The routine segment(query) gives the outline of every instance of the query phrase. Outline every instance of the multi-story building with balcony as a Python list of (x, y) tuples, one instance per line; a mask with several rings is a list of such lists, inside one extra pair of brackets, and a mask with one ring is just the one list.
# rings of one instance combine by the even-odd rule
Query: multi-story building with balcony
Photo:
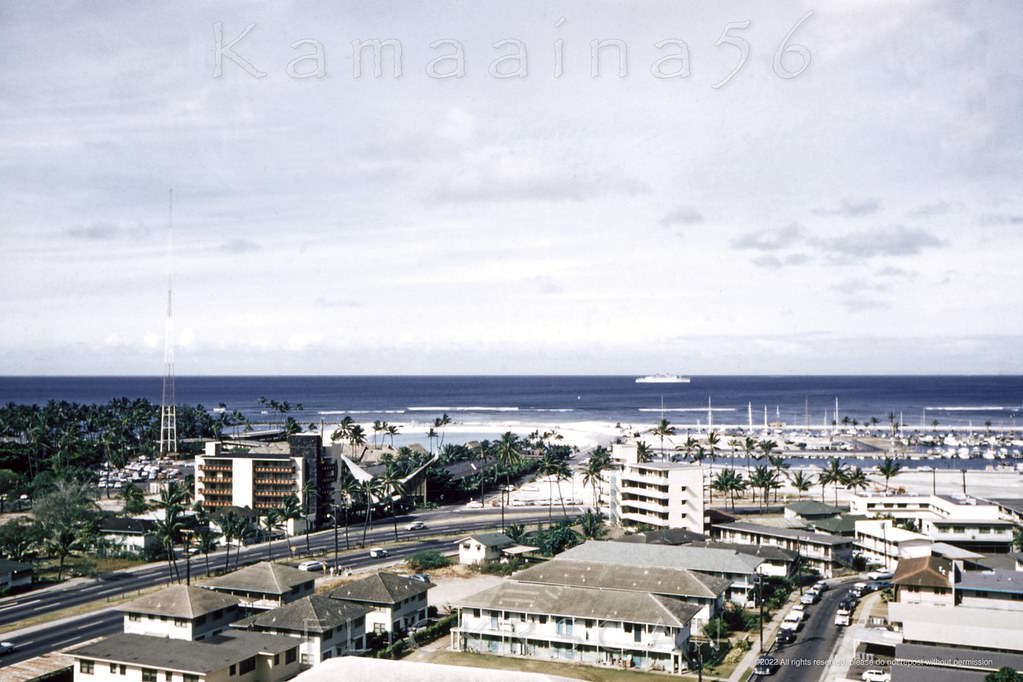
[(742, 522), (714, 525), (713, 531), (716, 537), (725, 542), (742, 545), (779, 547), (794, 553), (800, 563), (816, 571), (825, 578), (833, 577), (833, 569), (836, 564), (846, 562), (851, 558), (852, 546), (852, 538), (791, 528), (785, 528)]
[(701, 607), (671, 598), (639, 591), (589, 588), (507, 581), (457, 602), (458, 620), (450, 635), (451, 649), (458, 651), (665, 672), (678, 674), (687, 671), (687, 653), (692, 619)]
[(635, 463), (625, 462), (620, 471), (613, 471), (610, 476), (611, 519), (613, 523), (623, 526), (645, 525), (666, 528), (682, 528), (697, 533), (704, 533), (704, 472), (701, 466), (692, 464), (661, 462)]
[(888, 569), (895, 570), (900, 559), (926, 557), (931, 555), (933, 542), (930, 538), (924, 535), (895, 526), (892, 521), (879, 519), (855, 521), (854, 542), (856, 549), (867, 561), (882, 565)]

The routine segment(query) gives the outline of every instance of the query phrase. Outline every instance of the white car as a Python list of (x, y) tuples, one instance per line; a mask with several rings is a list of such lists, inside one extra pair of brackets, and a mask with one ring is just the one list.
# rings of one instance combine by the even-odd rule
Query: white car
[(891, 674), (880, 669), (870, 669), (861, 674), (861, 679), (865, 682), (890, 682), (891, 678)]
[(407, 527), (408, 531), (421, 530), (426, 528), (426, 524), (421, 521), (414, 521), (409, 523)]
[(371, 548), (369, 554), (371, 558), (380, 558), (388, 556), (388, 551), (382, 548), (375, 547)]
[(482, 509), (484, 505), (479, 501), (474, 500), (470, 500), (470, 501), (466, 503), (465, 508), (470, 509)]
[(298, 570), (309, 571), (323, 572), (325, 565), (323, 562), (315, 560), (311, 560), (302, 562), (298, 566)]
[(894, 577), (894, 572), (890, 570), (876, 570), (868, 573), (867, 576), (870, 580), (878, 581), (876, 580), (890, 580)]
[(802, 627), (803, 621), (802, 613), (793, 611), (786, 615), (780, 626), (781, 629), (786, 630), (797, 631)]
[(819, 600), (819, 596), (817, 592), (813, 591), (806, 591), (800, 598), (800, 603), (803, 605), (811, 605), (815, 603)]

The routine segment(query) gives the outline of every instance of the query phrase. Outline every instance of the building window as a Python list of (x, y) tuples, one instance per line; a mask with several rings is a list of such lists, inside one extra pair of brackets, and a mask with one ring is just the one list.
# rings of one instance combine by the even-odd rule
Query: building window
[(297, 653), (297, 647), (285, 651), (285, 664), (290, 664), (296, 661)]
[(197, 674), (192, 674), (185, 673), (183, 676), (183, 682), (199, 682), (199, 678)]
[(229, 676), (235, 676), (237, 673), (237, 665), (232, 663), (229, 667)]
[(141, 621), (141, 615), (137, 613), (129, 613), (129, 621), (137, 622)]
[(173, 672), (171, 671), (166, 671), (165, 674), (165, 682), (172, 682), (173, 678)]
[(79, 667), (80, 672), (84, 674), (94, 674), (94, 661), (88, 660), (81, 660)]
[(157, 682), (157, 677), (156, 670), (143, 668), (141, 672), (141, 676), (142, 682)]
[(256, 659), (254, 656), (243, 660), (239, 665), (239, 670), (240, 674), (244, 675), (255, 670), (256, 664)]
[(275, 666), (279, 664), (279, 654), (274, 654), (273, 661), (273, 665)]

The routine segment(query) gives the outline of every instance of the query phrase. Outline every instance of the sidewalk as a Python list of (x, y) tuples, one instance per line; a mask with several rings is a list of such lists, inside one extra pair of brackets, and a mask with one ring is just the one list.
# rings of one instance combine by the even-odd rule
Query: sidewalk
[[(770, 621), (764, 623), (764, 646), (769, 647), (772, 639), (775, 635), (784, 617), (792, 606), (799, 602), (800, 592), (794, 589), (789, 599), (782, 608), (778, 609)], [(753, 639), (753, 645), (737, 664), (731, 675), (727, 678), (727, 682), (738, 682), (745, 672), (754, 667), (761, 653), (759, 646), (759, 632), (755, 631)]]
[(847, 674), (855, 655), (856, 643), (864, 631), (868, 630), (867, 621), (875, 604), (881, 597), (881, 592), (875, 592), (868, 595), (861, 603), (859, 607), (859, 614), (856, 623), (845, 628), (829, 658), (830, 662), (820, 678), (820, 682), (843, 682), (848, 679)]

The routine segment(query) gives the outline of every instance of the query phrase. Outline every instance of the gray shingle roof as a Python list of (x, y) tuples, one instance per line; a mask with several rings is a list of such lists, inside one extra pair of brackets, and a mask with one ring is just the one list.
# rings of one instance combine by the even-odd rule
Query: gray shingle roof
[(361, 617), (373, 610), (369, 606), (333, 599), (325, 595), (311, 595), (281, 607), (258, 614), (246, 620), (245, 626), (260, 629), (288, 630), (298, 632), (321, 632), (343, 626), (349, 621)]
[(512, 581), (503, 583), (458, 601), (458, 607), (497, 609), (541, 615), (566, 616), (637, 623), (666, 624), (676, 627), (685, 627), (699, 611), (701, 607), (670, 598), (644, 593), (535, 584)]
[(717, 576), (707, 575), (681, 568), (639, 567), (631, 565), (557, 559), (527, 568), (514, 574), (514, 579), (521, 582), (527, 582), (630, 591), (676, 596), (708, 598), (716, 598), (730, 586), (731, 581)]
[(68, 653), (76, 657), (104, 661), (109, 661), (191, 673), (206, 674), (220, 670), (258, 653), (276, 654), (297, 647), (298, 643), (294, 638), (257, 633), (235, 632), (216, 636), (204, 641), (193, 641), (124, 633), (114, 635), (93, 643), (74, 649)]
[(501, 547), (516, 544), (513, 540), (506, 535), (501, 533), (485, 533), (481, 534), (476, 534), (465, 537), (459, 540), (457, 544), (469, 539), (475, 540), (481, 544), (488, 547)]
[(956, 586), (959, 590), (972, 590), (1016, 594), (1023, 594), (1023, 573), (1015, 571), (997, 570), (990, 571), (967, 571), (962, 573), (959, 581)]
[(714, 541), (693, 543), (693, 547), (705, 547), (715, 549), (722, 549), (735, 551), (764, 559), (770, 561), (781, 561), (790, 562), (795, 559), (796, 553), (774, 545), (747, 545)]
[(390, 573), (380, 572), (360, 580), (337, 588), (329, 594), (332, 599), (380, 604), (394, 604), (410, 597), (427, 591), (436, 586), (431, 583), (426, 583)]
[(152, 594), (141, 597), (118, 607), (118, 610), (125, 612), (160, 615), (191, 620), (203, 615), (222, 609), (236, 606), (240, 603), (236, 597), (201, 588), (182, 585), (172, 585)]
[(771, 537), (778, 537), (793, 540), (798, 540), (815, 544), (830, 545), (836, 545), (851, 544), (851, 538), (823, 533), (817, 533), (806, 530), (768, 526), (744, 522), (733, 522), (726, 524), (722, 524), (714, 527), (721, 529), (728, 529)]
[(633, 565), (639, 567), (685, 568), (691, 570), (714, 574), (719, 573), (752, 574), (765, 560), (732, 550), (686, 546), (649, 545), (608, 541), (589, 541), (567, 550), (556, 558)]
[(813, 500), (800, 500), (802, 501), (793, 502), (785, 505), (785, 509), (790, 510), (800, 515), (819, 515), (823, 514), (838, 515), (841, 511), (839, 508)]
[(307, 583), (312, 583), (316, 580), (310, 573), (277, 563), (261, 562), (210, 580), (204, 583), (204, 587), (223, 590), (234, 590), (277, 595), (288, 594), (294, 587)]

